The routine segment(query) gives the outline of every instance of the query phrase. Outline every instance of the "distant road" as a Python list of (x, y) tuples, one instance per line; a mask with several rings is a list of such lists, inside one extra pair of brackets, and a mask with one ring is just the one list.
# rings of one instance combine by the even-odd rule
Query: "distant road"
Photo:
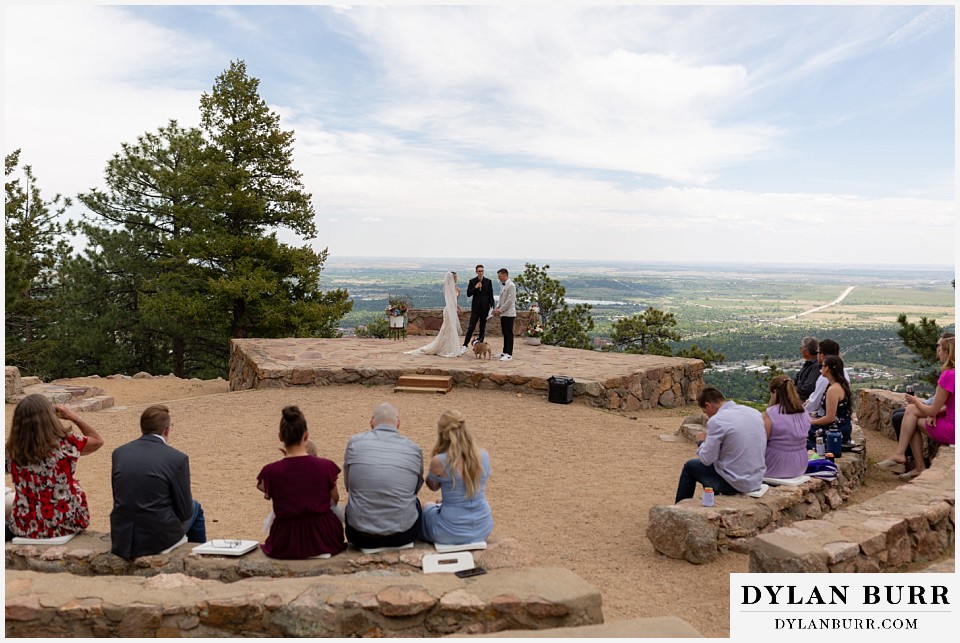
[(813, 308), (795, 315), (783, 318), (781, 321), (796, 319), (803, 316), (820, 311), (832, 306), (840, 304), (852, 291), (857, 286), (850, 286), (835, 300), (827, 304)]

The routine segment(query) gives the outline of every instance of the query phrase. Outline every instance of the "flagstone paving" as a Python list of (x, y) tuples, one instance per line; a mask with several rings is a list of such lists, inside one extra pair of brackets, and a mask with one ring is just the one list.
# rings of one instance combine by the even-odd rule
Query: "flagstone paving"
[[(404, 354), (430, 341), (428, 337), (413, 336), (403, 340), (352, 338), (321, 339), (305, 338), (271, 339), (235, 339), (231, 341), (230, 390), (355, 383), (371, 385), (395, 384), (401, 375), (414, 373), (451, 375), (454, 385), (522, 392), (549, 391), (551, 376), (573, 378), (573, 399), (604, 407), (631, 411), (659, 406), (670, 407), (694, 401), (703, 387), (703, 361), (692, 359), (581, 350), (541, 345), (527, 345), (518, 337), (512, 362), (477, 359), (471, 351), (455, 358)], [(564, 384), (556, 384), (551, 394), (561, 392)], [(501, 346), (496, 341), (492, 347), (496, 352)]]

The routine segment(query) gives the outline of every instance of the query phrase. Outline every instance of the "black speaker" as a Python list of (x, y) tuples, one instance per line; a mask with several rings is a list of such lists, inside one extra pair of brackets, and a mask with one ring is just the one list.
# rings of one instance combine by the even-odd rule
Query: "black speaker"
[(574, 379), (569, 377), (559, 376), (551, 376), (548, 380), (548, 401), (553, 403), (568, 404), (573, 401), (574, 393)]

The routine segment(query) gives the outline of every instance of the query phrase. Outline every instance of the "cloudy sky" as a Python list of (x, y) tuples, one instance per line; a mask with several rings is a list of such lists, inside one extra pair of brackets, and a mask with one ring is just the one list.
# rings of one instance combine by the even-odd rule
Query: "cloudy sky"
[(786, 262), (953, 265), (955, 261), (955, 9), (951, 6), (583, 7), (262, 6), (208, 5), (132, 6), (17, 5), (5, 7), (4, 152), (20, 148), (46, 195), (76, 193), (103, 186), (102, 169), (120, 145), (176, 119), (183, 125), (199, 124), (199, 98), (232, 60), (243, 59), (284, 129), (296, 131), (295, 162), (314, 201), (319, 233), (313, 244), (341, 256), (388, 256)]

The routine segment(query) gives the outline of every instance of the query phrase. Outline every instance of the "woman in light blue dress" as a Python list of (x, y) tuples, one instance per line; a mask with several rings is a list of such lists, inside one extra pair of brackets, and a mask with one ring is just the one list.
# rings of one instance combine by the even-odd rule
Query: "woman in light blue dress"
[(441, 504), (426, 503), (423, 509), (421, 540), (434, 543), (457, 545), (485, 541), (493, 529), (493, 520), (490, 508), (485, 498), (485, 487), (491, 471), (488, 453), (477, 446), (466, 426), (464, 417), (459, 411), (446, 411), (439, 417), (437, 441), (433, 449), (426, 484), (433, 491), (442, 490)]

